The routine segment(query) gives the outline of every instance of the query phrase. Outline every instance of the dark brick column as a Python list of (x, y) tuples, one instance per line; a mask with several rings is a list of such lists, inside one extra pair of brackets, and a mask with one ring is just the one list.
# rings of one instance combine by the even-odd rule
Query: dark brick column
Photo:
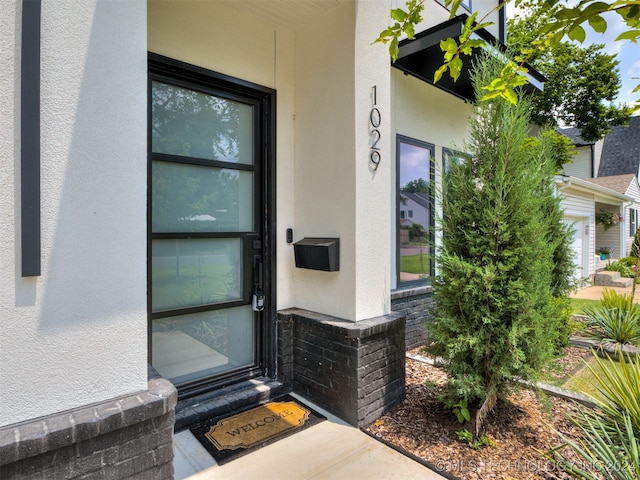
[(153, 378), (148, 381), (148, 390), (137, 394), (118, 398), (98, 404), (72, 410), (0, 428), (0, 478), (20, 480), (83, 479), (173, 479), (173, 445), (174, 411), (177, 400), (177, 391), (171, 383), (161, 378)]
[(434, 303), (433, 294), (433, 288), (427, 285), (416, 287), (399, 289), (391, 292), (391, 308), (394, 312), (398, 312), (406, 317), (406, 348), (410, 349), (425, 345), (427, 337), (427, 326), (433, 319), (430, 310)]
[(362, 427), (371, 423), (404, 398), (405, 378), (405, 344), (404, 317), (397, 313), (356, 322), (352, 322), (300, 309), (289, 309), (278, 313), (278, 329), (284, 334), (280, 336), (278, 376), (291, 381), (294, 391), (315, 402), (354, 426)]

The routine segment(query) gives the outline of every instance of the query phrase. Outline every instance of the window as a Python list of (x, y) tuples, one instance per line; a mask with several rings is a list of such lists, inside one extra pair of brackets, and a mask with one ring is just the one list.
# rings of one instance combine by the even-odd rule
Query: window
[(443, 170), (445, 174), (449, 173), (453, 164), (462, 164), (465, 159), (469, 158), (469, 155), (458, 151), (449, 149), (447, 148), (443, 148)]
[(397, 140), (397, 244), (396, 261), (398, 276), (398, 286), (411, 282), (426, 281), (433, 273), (434, 269), (433, 258), (433, 237), (434, 226), (432, 185), (434, 180), (433, 158), (434, 154), (434, 146), (425, 142), (398, 135)]
[(636, 230), (638, 229), (638, 210), (636, 209), (630, 208), (629, 211), (629, 224), (630, 228), (629, 231), (629, 235), (630, 237), (635, 235)]

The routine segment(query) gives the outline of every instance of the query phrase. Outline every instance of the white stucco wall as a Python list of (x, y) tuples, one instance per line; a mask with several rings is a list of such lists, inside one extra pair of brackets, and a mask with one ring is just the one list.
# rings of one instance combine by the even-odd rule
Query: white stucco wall
[(0, 72), (0, 156), (5, 160), (0, 175), (0, 317), (2, 321), (0, 356), (0, 426), (120, 396), (147, 388), (146, 244), (146, 7), (144, 2), (122, 2), (50, 0), (42, 1), (41, 84), (41, 122), (42, 276), (29, 278), (20, 277), (19, 101), (21, 2), (0, 0), (0, 51), (7, 60)]
[[(388, 254), (390, 250), (390, 238), (385, 233), (395, 228), (391, 222), (391, 212), (395, 210), (395, 204), (387, 201), (391, 190), (391, 173), (395, 171), (395, 143), (388, 141), (391, 123), (390, 112), (391, 92), (389, 58), (387, 48), (380, 44), (371, 45), (371, 40), (388, 25), (384, 16), (388, 13), (388, 3), (384, 1), (374, 2), (360, 0), (357, 5), (355, 52), (355, 83), (354, 87), (355, 105), (355, 169), (356, 199), (355, 223), (356, 287), (355, 319), (359, 320), (390, 313), (390, 271), (393, 257)], [(370, 160), (370, 147), (376, 138), (370, 132), (369, 116), (373, 106), (372, 86), (376, 86), (375, 105), (380, 112), (380, 140), (376, 146), (380, 148), (381, 160), (377, 170), (373, 170)]]
[[(268, 181), (277, 181), (276, 195), (277, 217), (277, 309), (295, 306), (293, 274), (294, 267), (292, 246), (286, 243), (286, 228), (294, 228), (294, 133), (294, 68), (295, 34), (291, 29), (275, 26), (247, 13), (234, 9), (232, 3), (220, 2), (151, 0), (148, 4), (148, 47), (150, 51), (277, 90), (276, 177)], [(238, 25), (242, 25), (242, 35), (238, 31)]]
[(340, 237), (340, 272), (330, 272), (296, 269), (294, 273), (296, 284), (296, 306), (348, 319), (355, 320), (356, 274), (356, 197), (355, 126), (354, 43), (355, 5), (350, 2), (338, 7), (308, 26), (304, 34), (297, 37), (296, 47), (295, 194), (295, 207), (294, 236), (296, 240), (305, 237)]
[[(468, 134), (469, 120), (473, 107), (457, 97), (413, 77), (405, 75), (397, 69), (392, 69), (391, 74), (392, 92), (391, 115), (392, 120), (391, 139), (395, 148), (395, 136), (399, 134), (435, 145), (435, 161), (436, 185), (441, 185), (442, 149), (446, 148), (465, 151), (464, 144)], [(392, 212), (391, 233), (391, 255), (395, 258), (396, 245), (395, 208)], [(392, 169), (390, 178), (392, 187), (390, 201), (395, 207), (396, 197), (396, 170)], [(393, 261), (391, 267), (391, 289), (397, 288), (397, 267)], [(438, 199), (436, 197), (436, 211), (440, 210)]]

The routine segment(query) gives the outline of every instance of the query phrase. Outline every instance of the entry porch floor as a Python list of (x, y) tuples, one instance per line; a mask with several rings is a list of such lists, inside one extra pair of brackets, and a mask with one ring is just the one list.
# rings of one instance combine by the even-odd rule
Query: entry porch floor
[(187, 430), (177, 433), (174, 438), (174, 464), (176, 480), (235, 480), (243, 478), (258, 478), (266, 480), (346, 479), (355, 480), (395, 480), (401, 475), (402, 479), (439, 480), (444, 478), (420, 463), (394, 450), (297, 395), (292, 394), (300, 401), (326, 416), (327, 420), (223, 465), (217, 465), (215, 461), (193, 435)]

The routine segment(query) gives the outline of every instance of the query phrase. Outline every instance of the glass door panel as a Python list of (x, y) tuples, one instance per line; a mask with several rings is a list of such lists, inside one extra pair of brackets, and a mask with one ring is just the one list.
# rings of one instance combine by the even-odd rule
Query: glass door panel
[(254, 164), (253, 124), (254, 113), (252, 105), (154, 80), (152, 84), (152, 152), (162, 153), (187, 157), (223, 161), (233, 163)]
[(257, 139), (262, 126), (261, 103), (253, 97), (242, 97), (236, 88), (228, 89), (218, 80), (205, 82), (191, 77), (174, 80), (163, 70), (156, 75), (152, 72), (150, 86), (149, 221), (149, 293), (151, 362), (158, 372), (178, 386), (179, 392), (199, 390), (231, 378), (261, 374), (263, 313), (252, 309), (252, 286), (260, 285), (263, 238), (258, 213), (265, 210), (261, 191), (263, 154)]
[(177, 384), (185, 383), (205, 377), (255, 364), (253, 314), (250, 305), (232, 308), (153, 320), (151, 336), (153, 345), (152, 363), (155, 369), (164, 377)]
[(236, 238), (229, 239), (187, 239), (153, 240), (151, 258), (152, 311), (156, 312), (239, 300), (243, 298), (243, 280), (241, 267), (242, 255), (241, 239)]
[(253, 172), (164, 161), (153, 161), (152, 166), (152, 229), (153, 233), (168, 232), (249, 232), (253, 230), (254, 211), (253, 206)]

